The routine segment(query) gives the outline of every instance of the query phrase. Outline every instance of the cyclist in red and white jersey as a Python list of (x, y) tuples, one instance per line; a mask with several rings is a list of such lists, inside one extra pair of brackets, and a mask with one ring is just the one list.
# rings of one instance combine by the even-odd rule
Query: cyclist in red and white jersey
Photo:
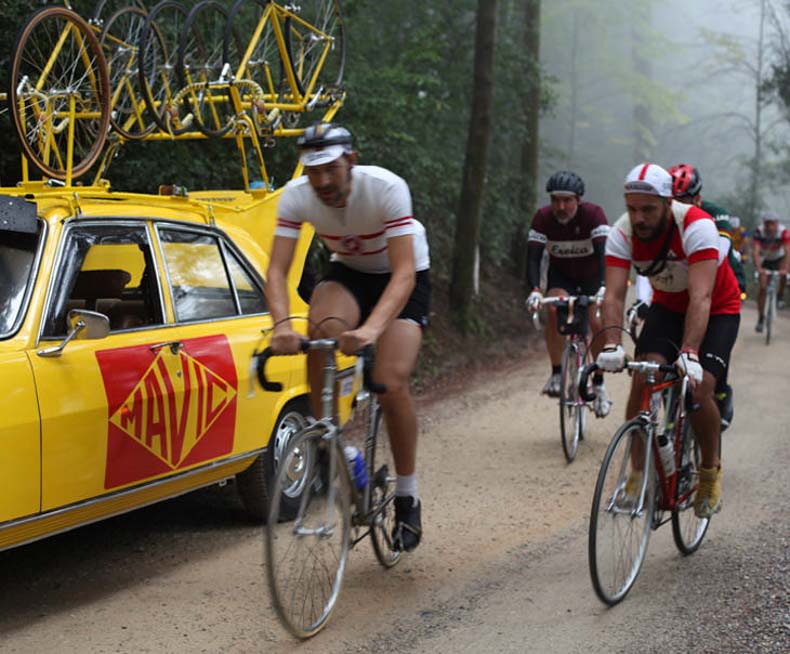
[[(381, 167), (357, 165), (350, 132), (337, 124), (319, 123), (308, 128), (298, 142), (305, 175), (287, 183), (277, 207), (278, 218), (267, 277), (267, 296), (275, 326), (270, 346), (278, 354), (298, 353), (302, 336), (290, 326), (287, 280), (302, 223), (310, 222), (332, 255), (328, 272), (312, 293), (309, 314), (309, 338), (337, 338), (342, 353), (353, 354), (369, 344), (376, 344), (375, 379), (387, 387), (380, 400), (391, 444), (396, 471), (394, 547), (407, 551), (414, 549), (422, 538), (421, 511), (416, 474), (417, 419), (409, 385), (428, 319), (430, 292), (428, 244), (424, 227), (413, 218), (410, 191), (404, 179)], [(309, 352), (308, 367), (313, 411), (317, 414), (320, 403), (324, 353)]]
[(770, 212), (765, 212), (762, 217), (762, 224), (755, 229), (752, 241), (754, 265), (759, 274), (758, 309), (758, 321), (755, 327), (756, 332), (763, 332), (763, 319), (768, 281), (767, 271), (780, 271), (777, 299), (782, 300), (785, 292), (788, 268), (790, 245), (790, 231), (780, 224), (777, 214)]
[[(666, 363), (673, 361), (690, 378), (694, 398), (700, 407), (691, 417), (701, 448), (700, 484), (695, 499), (695, 514), (707, 518), (720, 509), (721, 467), (719, 458), (720, 416), (714, 396), (716, 381), (728, 366), (730, 354), (736, 338), (740, 319), (740, 291), (713, 218), (697, 207), (672, 201), (672, 176), (659, 165), (644, 163), (632, 169), (626, 177), (624, 188), (627, 212), (612, 227), (606, 245), (606, 294), (604, 302), (604, 324), (613, 328), (607, 330), (607, 342), (596, 361), (603, 370), (618, 371), (625, 367), (625, 354), (617, 327), (621, 324), (629, 272), (632, 265), (643, 275), (649, 277), (653, 290), (653, 298), (636, 345), (636, 357)], [(628, 419), (638, 414), (643, 377), (634, 375), (626, 412)]]
[[(604, 253), (609, 226), (602, 208), (592, 203), (580, 201), (585, 189), (583, 180), (571, 171), (559, 171), (549, 178), (545, 189), (551, 196), (551, 204), (538, 210), (532, 222), (528, 237), (527, 269), (529, 285), (533, 288), (528, 298), (528, 306), (533, 309), (539, 306), (543, 296), (540, 286), (540, 268), (544, 250), (548, 251), (548, 273), (547, 296), (567, 296), (573, 294), (595, 295), (603, 293)], [(556, 309), (550, 307), (544, 333), (552, 369), (551, 375), (542, 392), (552, 397), (558, 397), (560, 393), (561, 358), (564, 346), (564, 337), (557, 329)], [(608, 414), (611, 407), (601, 373), (593, 378), (596, 396), (594, 409), (597, 416), (602, 417)], [(601, 321), (596, 317), (597, 307), (590, 307), (590, 325), (594, 334), (600, 331)], [(593, 358), (600, 352), (601, 339), (594, 339), (591, 345)]]

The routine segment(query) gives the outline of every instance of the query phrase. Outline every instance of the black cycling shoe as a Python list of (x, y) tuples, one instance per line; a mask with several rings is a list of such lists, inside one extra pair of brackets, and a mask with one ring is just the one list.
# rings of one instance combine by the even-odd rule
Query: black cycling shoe
[(733, 391), (731, 385), (726, 385), (724, 391), (715, 395), (717, 404), (720, 411), (721, 423), (721, 432), (725, 431), (730, 425), (734, 416), (734, 412)]
[(396, 496), (394, 500), (395, 510), (395, 526), (392, 533), (394, 550), (410, 552), (416, 548), (420, 542), (422, 533), (421, 524), (421, 500), (415, 504), (413, 496)]

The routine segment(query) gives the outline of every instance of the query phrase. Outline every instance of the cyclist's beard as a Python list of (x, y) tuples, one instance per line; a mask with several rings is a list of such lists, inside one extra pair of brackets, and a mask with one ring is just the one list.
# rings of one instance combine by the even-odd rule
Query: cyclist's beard
[(655, 240), (661, 236), (667, 228), (668, 222), (668, 216), (670, 209), (665, 207), (661, 218), (656, 228), (650, 229), (647, 225), (638, 223), (633, 226), (634, 234), (638, 240), (645, 242), (650, 242)]
[(349, 169), (348, 177), (346, 183), (341, 185), (337, 184), (328, 184), (316, 189), (316, 192), (323, 203), (331, 207), (338, 208), (344, 207), (350, 191), (351, 185), (351, 170)]

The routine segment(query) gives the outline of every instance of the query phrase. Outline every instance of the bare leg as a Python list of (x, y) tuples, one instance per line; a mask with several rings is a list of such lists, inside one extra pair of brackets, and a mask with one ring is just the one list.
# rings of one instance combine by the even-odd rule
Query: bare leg
[(759, 276), (758, 307), (758, 320), (762, 321), (763, 318), (767, 291), (767, 275), (762, 272)]
[[(561, 365), (562, 354), (565, 343), (565, 337), (557, 330), (557, 312), (553, 305), (548, 307), (546, 324), (544, 330), (546, 345), (552, 367), (556, 367)], [(569, 292), (560, 288), (553, 288), (547, 291), (547, 296), (551, 297), (568, 296)]]
[(714, 390), (716, 383), (715, 377), (705, 369), (703, 373), (703, 382), (697, 385), (693, 392), (694, 401), (699, 405), (699, 409), (691, 415), (691, 422), (701, 450), (701, 467), (712, 469), (718, 468), (719, 462), (719, 443), (721, 423), (720, 413), (714, 398)]
[(416, 364), (422, 337), (422, 329), (410, 321), (400, 319), (394, 321), (381, 336), (377, 344), (376, 361), (374, 375), (376, 381), (385, 385), (388, 389), (379, 398), (386, 423), (397, 474), (404, 476), (414, 474), (416, 465), (417, 431), (417, 422), (415, 410), (409, 387), (409, 378)]
[[(337, 338), (340, 333), (354, 328), (359, 324), (360, 312), (354, 297), (343, 285), (332, 281), (319, 283), (312, 295), (309, 314), (310, 324), (308, 332), (310, 338)], [(318, 417), (322, 415), (321, 404), (321, 392), (323, 385), (323, 370), (326, 352), (312, 351), (308, 353), (308, 380), (310, 388), (310, 405), (314, 416)]]

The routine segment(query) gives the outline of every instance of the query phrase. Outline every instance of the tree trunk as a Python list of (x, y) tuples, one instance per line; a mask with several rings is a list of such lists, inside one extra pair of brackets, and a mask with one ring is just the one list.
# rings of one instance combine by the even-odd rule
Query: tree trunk
[(488, 150), (491, 139), (494, 92), (494, 65), (496, 34), (497, 0), (478, 0), (471, 117), (467, 140), (461, 195), (456, 228), (450, 294), (451, 308), (455, 322), (462, 332), (467, 332), (471, 324), (475, 252), (479, 239), (482, 200), (484, 191)]
[(523, 222), (515, 240), (517, 249), (516, 270), (519, 279), (526, 279), (527, 243), (528, 229), (537, 207), (537, 196), (539, 153), (539, 124), (541, 87), (540, 64), (540, 24), (541, 4), (540, 0), (524, 0), (525, 26), (524, 38), (525, 48), (530, 60), (530, 67), (524, 72), (528, 81), (525, 108), (526, 135), (522, 146), (521, 163), (522, 181), (520, 206), (523, 218)]
[(755, 108), (754, 131), (754, 160), (752, 166), (752, 173), (748, 200), (749, 204), (748, 210), (752, 226), (759, 224), (757, 216), (760, 205), (760, 178), (762, 166), (762, 133), (763, 83), (764, 43), (765, 9), (765, 0), (760, 1), (760, 15), (759, 32), (757, 48), (757, 64), (755, 72)]

